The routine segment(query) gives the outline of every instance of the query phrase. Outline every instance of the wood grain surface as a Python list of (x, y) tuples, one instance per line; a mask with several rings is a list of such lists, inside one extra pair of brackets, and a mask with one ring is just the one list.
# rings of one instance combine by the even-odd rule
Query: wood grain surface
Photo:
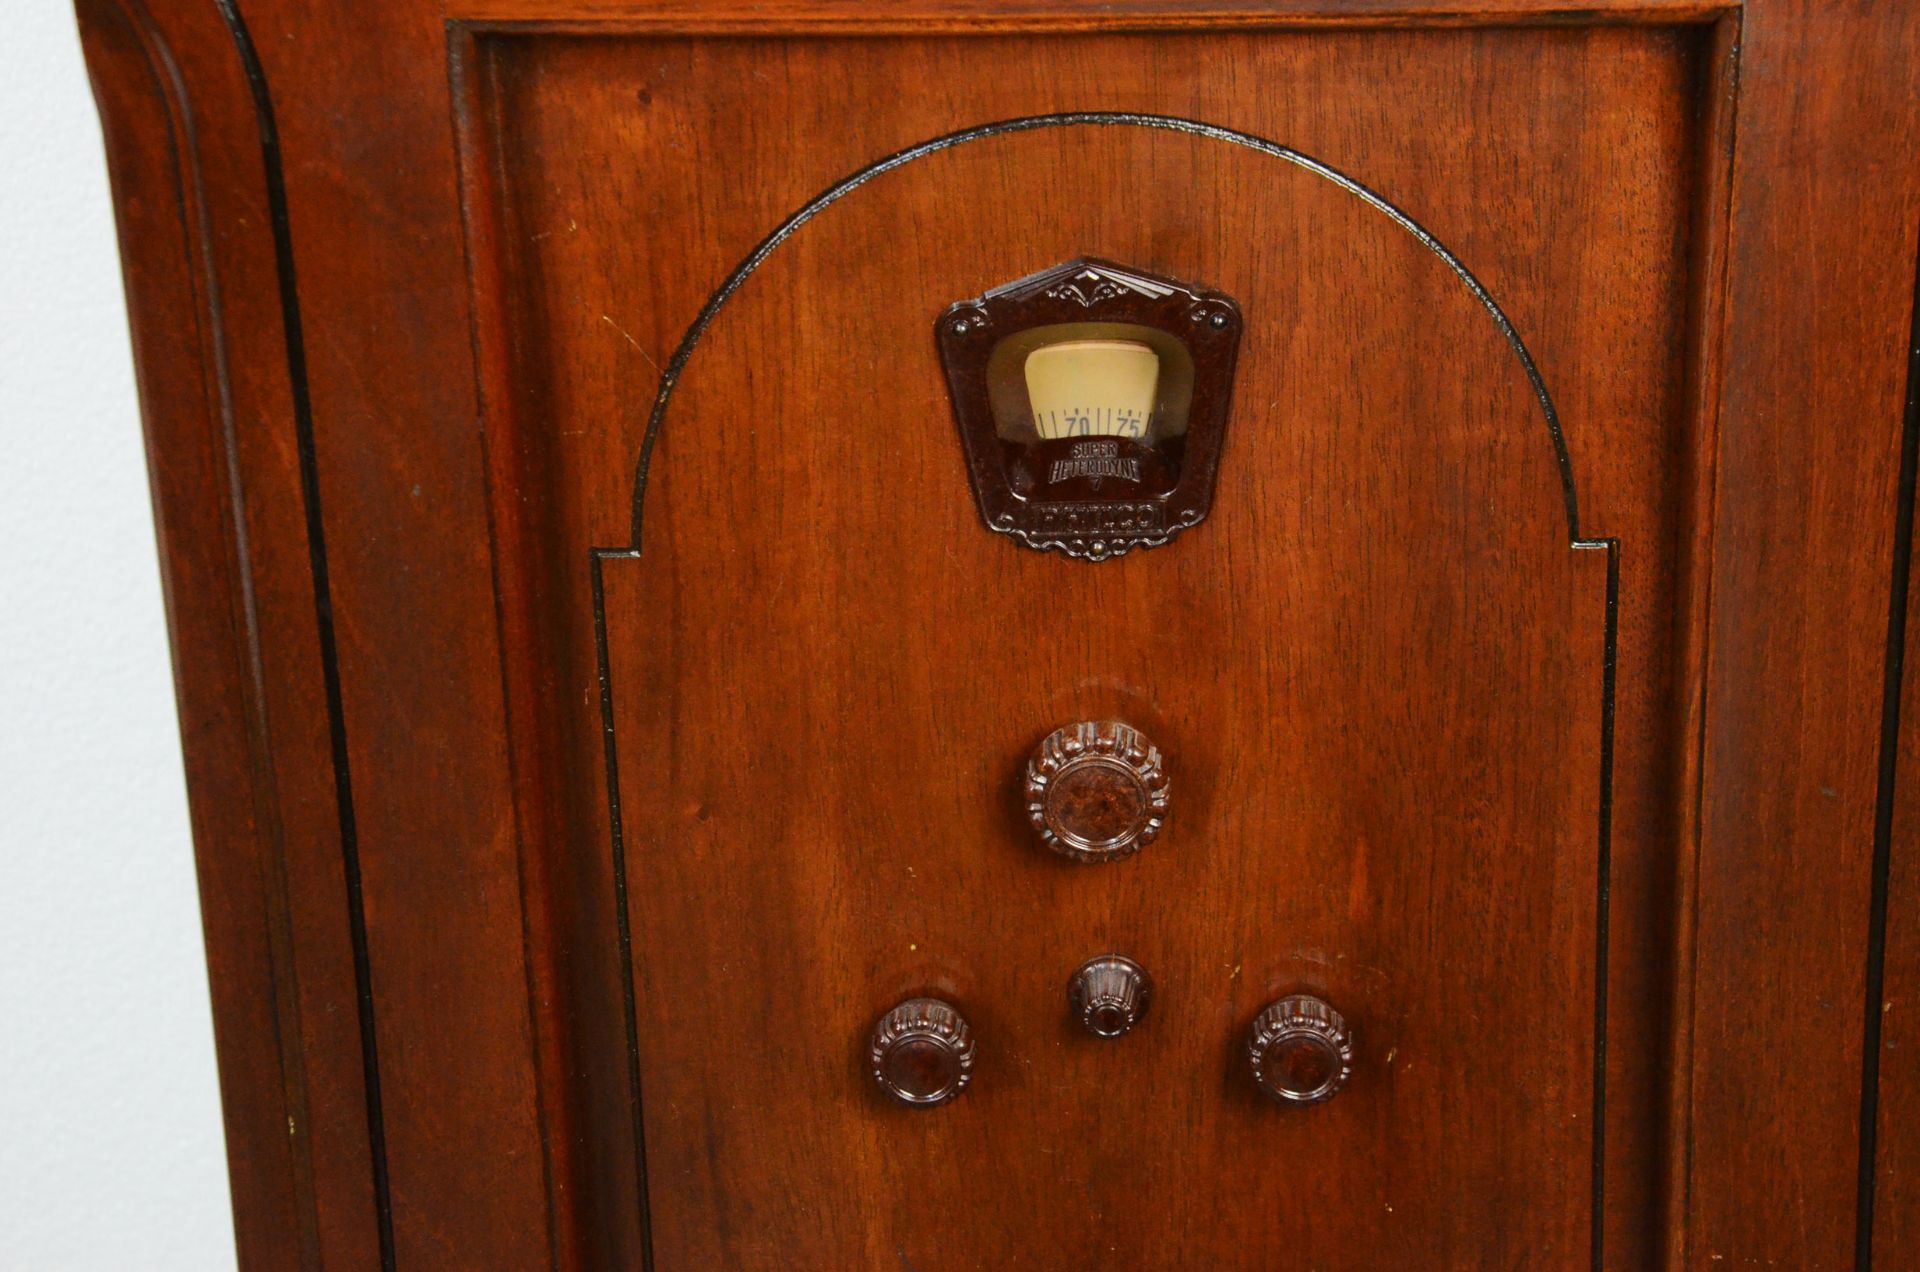
[(212, 6), (172, 6), (155, 15), (136, 0), (89, 0), (78, 7), (91, 78), (99, 101), (119, 228), (175, 671), (219, 1064), (238, 1258), (248, 1269), (367, 1265), (380, 1257), (381, 1200), (353, 928), (305, 495), (266, 173), (253, 96), (228, 26)]
[[(1920, 183), (1920, 9), (1791, 0), (1748, 7), (1742, 35), (1737, 158), (1731, 188), (1725, 377), (1720, 416), (1710, 651), (1704, 678), (1706, 741), (1701, 798), (1689, 1193), (1690, 1267), (1899, 1268), (1899, 1261), (1876, 1262), (1861, 1238), (1859, 1113), (1884, 669)], [(1910, 1143), (1914, 1127), (1883, 1123), (1884, 1133)]]
[[(1587, 1267), (1597, 1233), (1605, 1267), (1899, 1267), (1913, 1245), (1911, 735), (1881, 739), (1920, 163), (1920, 11), (1861, 0), (1395, 3), (858, 6), (495, 0), (381, 5), (81, 0), (80, 15), (112, 166), (175, 643), (243, 1265), (264, 1268), (1219, 1266)], [(1249, 323), (1214, 513), (1173, 545), (1095, 566), (1034, 554), (978, 526), (928, 329), (946, 303), (1078, 254), (1099, 254), (1233, 292)], [(880, 156), (959, 128), (1050, 111), (1144, 111), (1241, 129), (1309, 153), (1373, 187), (1445, 242), (1498, 300), (1552, 390), (1580, 511), (1570, 525), (1551, 439), (1509, 345), (1446, 264), (1386, 217), (1308, 171), (1214, 139), (1131, 127), (1051, 127), (941, 151), (851, 192), (766, 258), (699, 340), (658, 432), (637, 557), (627, 535), (635, 469), (664, 369), (716, 287), (783, 217)], [(1056, 725), (1109, 716), (1140, 724), (1166, 752), (1176, 800), (1165, 834), (1128, 863), (1074, 867), (1034, 846), (1016, 794), (1025, 753)], [(1355, 1029), (1353, 1082), (1325, 1106), (1287, 1110), (1256, 1096), (1237, 1050), (1262, 1006), (1295, 989), (1324, 995)], [(920, 992), (953, 1000), (978, 1042), (972, 1086), (943, 1109), (889, 1107), (860, 1068), (873, 1021)], [(1155, 979), (1153, 1013), (1117, 1043), (1088, 1037), (1066, 1012), (1067, 976), (1108, 951), (1137, 957)], [(1607, 956), (1598, 961), (1601, 668), (1610, 558), (1618, 573)], [(1605, 1123), (1593, 1123), (1594, 997), (1605, 980)], [(1886, 867), (1885, 1001), (1869, 1002), (1880, 869)]]
[[(1307, 972), (1299, 950), (1339, 963), (1364, 957), (1283, 881), (1289, 877), (1352, 879), (1356, 836), (1391, 840), (1365, 856), (1386, 898), (1426, 891), (1401, 871), (1447, 875), (1443, 853), (1409, 824), (1344, 825), (1332, 807), (1355, 794), (1314, 798), (1307, 770), (1349, 772), (1371, 800), (1382, 780), (1361, 775), (1414, 763), (1320, 753), (1312, 738), (1335, 734), (1357, 746), (1384, 728), (1402, 740), (1420, 735), (1409, 695), (1437, 713), (1462, 677), (1503, 681), (1521, 673), (1497, 670), (1392, 677), (1393, 708), (1407, 718), (1357, 724), (1364, 667), (1393, 666), (1413, 656), (1367, 647), (1362, 634), (1400, 641), (1460, 567), (1439, 563), (1483, 549), (1516, 570), (1502, 605), (1552, 608), (1559, 641), (1586, 640), (1584, 662), (1531, 728), (1595, 718), (1605, 563), (1589, 566), (1578, 585), (1553, 444), (1524, 376), (1487, 314), (1443, 263), (1394, 223), (1345, 192), (1283, 162), (1210, 141), (1133, 129), (1062, 130), (972, 143), (891, 173), (821, 215), (741, 286), (691, 362), (652, 456), (646, 552), (604, 565), (648, 1109), (708, 1104), (717, 1088), (679, 1093), (705, 1066), (687, 1067), (680, 1046), (701, 1046), (666, 1001), (719, 1002), (668, 952), (742, 950), (736, 977), (781, 952), (748, 939), (745, 914), (757, 903), (829, 909), (850, 927), (807, 940), (831, 943), (878, 919), (867, 911), (907, 879), (869, 879), (852, 864), (906, 854), (917, 821), (941, 828), (907, 863), (955, 896), (945, 950), (935, 930), (892, 940), (927, 952), (883, 958), (884, 926), (849, 950), (873, 964), (864, 987), (833, 978), (805, 1000), (835, 1020), (804, 1055), (844, 1061), (861, 1026), (910, 990), (970, 992), (1023, 1050), (1063, 1029), (1057, 999), (1063, 978), (1042, 956), (1077, 925), (1187, 893), (1157, 925), (1133, 919), (1185, 981), (1205, 983), (1201, 962), (1259, 967), (1256, 983), (1214, 984), (1156, 1020), (1165, 1068), (1196, 1070), (1230, 1102), (1224, 1056), (1257, 1009)], [(503, 231), (523, 280), (497, 320), (517, 352), (511, 426), (531, 451), (541, 575), (565, 579), (571, 541), (581, 547), (619, 544), (627, 473), (612, 461), (635, 453), (660, 370), (682, 329), (751, 244), (799, 204), (864, 163), (946, 129), (1099, 96), (1109, 77), (1136, 90), (1103, 95), (1119, 108), (1170, 110), (1287, 139), (1335, 164), (1365, 154), (1355, 175), (1396, 196), (1457, 247), (1511, 307), (1563, 403), (1589, 526), (1627, 532), (1622, 716), (1639, 738), (1622, 773), (1618, 817), (1629, 982), (1659, 985), (1668, 916), (1641, 898), (1665, 898), (1673, 862), (1658, 835), (1673, 756), (1663, 635), (1671, 621), (1677, 499), (1663, 457), (1685, 449), (1682, 392), (1688, 219), (1696, 140), (1689, 130), (1701, 50), (1690, 35), (1606, 32), (1106, 41), (1066, 49), (974, 42), (616, 43), (601, 40), (504, 42), (492, 53), (501, 157), (490, 169), (514, 175)], [(987, 537), (966, 494), (960, 454), (926, 323), (947, 302), (1084, 250), (1222, 287), (1264, 313), (1271, 344), (1242, 368), (1220, 498), (1191, 547), (1064, 571)], [(1170, 838), (1111, 880), (1060, 876), (1009, 821), (1009, 784), (1030, 745), (1058, 723), (1099, 711), (1148, 713), (1181, 742), (1160, 742), (1186, 777), (1188, 833), (1256, 844), (1222, 861), (1179, 863)], [(1528, 992), (1555, 1005), (1527, 1045), (1499, 1031), (1445, 1035), (1474, 1050), (1457, 1072), (1481, 1071), (1497, 1053), (1558, 1092), (1551, 1140), (1531, 1140), (1532, 1154), (1562, 1163), (1552, 1174), (1485, 1166), (1549, 1191), (1517, 1244), (1585, 1255), (1590, 1141), (1593, 816), (1571, 810), (1592, 806), (1598, 726), (1574, 741), (1520, 744), (1490, 770), (1552, 752), (1552, 801), (1574, 801), (1525, 824), (1586, 854), (1563, 867), (1588, 883), (1583, 911), (1515, 938), (1538, 970), (1549, 946), (1578, 980)], [(1649, 1153), (1666, 1042), (1658, 994), (1626, 1017), (1612, 1086), (1620, 1131), (1609, 1157), (1626, 1267), (1646, 1248), (1659, 1181)], [(1313, 106), (1388, 72), (1431, 76), (1435, 85), (1474, 73), (1490, 84), (1583, 85), (1508, 117), (1517, 134), (1503, 140), (1462, 99), (1457, 123), (1391, 115), (1359, 119)], [(712, 1199), (657, 1186), (681, 1177), (692, 1124), (648, 1115), (662, 1266), (778, 1258), (776, 1246), (715, 1245), (750, 1240), (708, 1216)], [(1466, 1230), (1377, 1179), (1380, 1211), (1330, 1229), (1319, 1253), (1356, 1267), (1449, 1240), (1456, 1259), (1471, 1245)], [(1491, 898), (1434, 900), (1451, 936), (1380, 933), (1368, 949), (1383, 978), (1425, 962), (1410, 953), (1434, 940), (1466, 968), (1499, 975), (1471, 946), (1502, 906)], [(1492, 180), (1505, 153), (1531, 156), (1516, 198), (1560, 210), (1551, 224), (1490, 222), (1470, 189), (1452, 183), (1465, 163)], [(1438, 986), (1325, 989), (1365, 1038), (1366, 998), (1388, 993), (1392, 1008), (1371, 1011), (1375, 1031), (1443, 1013)], [(1182, 1212), (1149, 1211), (1102, 1193), (1063, 1242), (1115, 1222), (1139, 1250), (1163, 1240)], [(844, 106), (810, 86), (845, 82), (857, 64), (873, 98), (913, 103), (909, 84), (943, 84), (941, 96), (830, 127)], [(556, 647), (539, 660), (589, 676), (586, 607), (543, 605)], [(594, 809), (599, 718), (574, 701), (571, 809)], [(711, 852), (671, 851), (698, 828), (778, 838), (754, 850), (778, 884)], [(672, 767), (694, 781), (754, 782), (723, 797), (682, 791), (646, 767), (672, 736), (719, 748)], [(1220, 1244), (1207, 1250), (1229, 1267), (1273, 1257), (1273, 1229), (1219, 1216)], [(743, 1118), (839, 1095), (856, 1101), (846, 1066), (814, 1066), (806, 1098), (738, 1104)], [(1616, 290), (1558, 314), (1583, 253), (1607, 254)], [(1525, 567), (1446, 518), (1477, 508), (1528, 543)], [(976, 1023), (984, 1047), (980, 1079), (948, 1115), (979, 1117), (1013, 1095), (991, 1092), (993, 1029)], [(1187, 1106), (1184, 1087), (1159, 1094), (1162, 1126), (1177, 1106), (1221, 1135), (1257, 1133), (1258, 1124)], [(817, 730), (835, 722), (886, 774), (807, 760), (838, 751)], [(1276, 952), (1251, 948), (1264, 926), (1235, 908), (1253, 890), (1292, 934)], [(976, 964), (992, 948), (1024, 950), (1014, 986), (990, 990)], [(997, 893), (1051, 905), (1023, 923), (958, 898)], [(1484, 868), (1528, 896), (1531, 854), (1512, 848)], [(652, 706), (683, 677), (714, 676), (700, 705)], [(1270, 712), (1307, 710), (1276, 685), (1322, 684), (1308, 717), (1278, 728)], [(896, 768), (921, 747), (954, 754), (960, 774)], [(793, 1140), (748, 1140), (728, 1170), (763, 1175), (761, 1155)], [(882, 1249), (902, 1221), (878, 1213), (847, 1238)], [(996, 1167), (1005, 1203), (1053, 1195)], [(1605, 140), (1550, 121), (1620, 114)], [(741, 1055), (733, 1080), (758, 1090), (771, 1058)], [(1220, 806), (1215, 784), (1249, 784), (1250, 812)], [(1034, 1266), (1089, 1257), (1089, 1248), (1035, 1246)], [(582, 857), (598, 837), (597, 816), (567, 829)], [(1257, 108), (1231, 86), (1260, 82), (1283, 90)], [(1055, 1138), (1098, 1153), (1094, 1132), (1078, 1122)], [(1509, 638), (1547, 619), (1484, 617)], [(1613, 198), (1619, 180), (1650, 194), (1628, 208)], [(1150, 632), (1147, 649), (1089, 628)], [(1427, 1128), (1451, 1131), (1428, 1087)], [(726, 727), (691, 729), (691, 715), (720, 711)], [(1336, 1192), (1354, 1181), (1327, 1162), (1319, 1173)], [(669, 250), (658, 246), (669, 220), (690, 228)], [(1219, 525), (1229, 490), (1239, 491), (1239, 520)], [(966, 986), (912, 979), (969, 970)], [(808, 726), (809, 703), (833, 703), (828, 719)], [(791, 1133), (845, 1142), (846, 1128)], [(717, 1193), (744, 1182), (738, 1174), (711, 1176)], [(1461, 641), (1475, 624), (1463, 615), (1446, 629)], [(705, 179), (712, 172), (753, 173), (752, 182)], [(1209, 1150), (1167, 1171), (1201, 1171)], [(1327, 1118), (1365, 1118), (1361, 1100)]]

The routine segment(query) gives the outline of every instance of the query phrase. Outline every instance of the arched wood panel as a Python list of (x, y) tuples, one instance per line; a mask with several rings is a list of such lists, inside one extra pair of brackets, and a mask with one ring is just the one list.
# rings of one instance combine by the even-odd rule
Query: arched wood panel
[[(662, 1266), (1078, 1266), (1172, 1249), (1209, 1267), (1375, 1267), (1427, 1258), (1584, 1262), (1591, 1242), (1609, 551), (1571, 544), (1559, 453), (1526, 369), (1481, 300), (1428, 244), (1344, 187), (1283, 158), (1202, 134), (1086, 123), (985, 137), (885, 172), (824, 209), (766, 257), (707, 324), (660, 419), (640, 513), (641, 553), (601, 557), (648, 1168), (656, 1248)], [(1238, 298), (1249, 326), (1213, 517), (1172, 544), (1097, 565), (1026, 552), (980, 526), (928, 331), (929, 309), (1082, 251), (1209, 283)], [(1080, 718), (1134, 722), (1166, 752), (1177, 793), (1166, 833), (1135, 860), (1096, 870), (1066, 866), (1033, 843), (1015, 787), (1028, 749), (1056, 725)], [(1241, 1057), (1244, 1029), (1267, 1001), (1304, 988), (1339, 1004), (1363, 1040), (1353, 1088), (1321, 1110), (1279, 1110), (1255, 1095)], [(902, 997), (948, 996), (975, 1024), (975, 1084), (954, 1106), (910, 1113), (883, 1105), (856, 1063), (870, 1022)], [(1141, 960), (1161, 988), (1153, 1022), (1118, 1047), (1092, 1044), (1064, 1016), (1065, 979), (1083, 958), (1114, 949)], [(1246, 231), (1169, 237), (1154, 205), (1172, 188)], [(1004, 174), (1101, 198), (1012, 199)], [(804, 1179), (772, 1168), (805, 1154)], [(1229, 1175), (1231, 1196), (1195, 1185)]]

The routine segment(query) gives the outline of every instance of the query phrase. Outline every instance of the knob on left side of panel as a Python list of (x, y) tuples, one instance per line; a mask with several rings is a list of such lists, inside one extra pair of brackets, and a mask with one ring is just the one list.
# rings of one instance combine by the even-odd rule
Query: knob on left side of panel
[(963, 1092), (971, 1079), (975, 1050), (971, 1029), (956, 1008), (941, 999), (922, 997), (904, 1001), (882, 1016), (872, 1031), (869, 1049), (870, 1072), (879, 1088), (893, 1100), (911, 1107), (930, 1107), (948, 1103)]

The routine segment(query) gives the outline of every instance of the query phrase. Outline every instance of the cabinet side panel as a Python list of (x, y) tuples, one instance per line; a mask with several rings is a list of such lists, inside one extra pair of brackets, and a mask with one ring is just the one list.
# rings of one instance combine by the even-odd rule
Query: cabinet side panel
[(133, 0), (87, 0), (78, 7), (82, 34), (103, 123), (119, 228), (172, 643), (207, 948), (239, 1257), (244, 1267), (377, 1266), (382, 1255), (362, 1032), (325, 696), (271, 219), (267, 213), (261, 134), (232, 34), (213, 6), (175, 6), (158, 19)]
[(504, 701), (488, 484), (478, 423), (448, 27), (436, 7), (415, 3), (374, 6), (259, 2), (245, 12), (279, 139), (311, 425), (312, 491), (325, 541), (327, 615), (335, 640), (338, 698), (337, 760), (350, 770), (355, 853), (362, 890), (369, 993), (378, 1019), (377, 1059), (395, 1267), (537, 1268), (564, 1261), (565, 1236), (555, 1232), (553, 1143), (568, 1143), (540, 1067), (555, 1005), (542, 971), (540, 878), (524, 871), (512, 796), (511, 720)]
[(1881, 695), (1920, 165), (1914, 152), (1920, 103), (1920, 12), (1904, 5), (1758, 0), (1747, 6), (1742, 46), (1731, 236), (1727, 374), (1721, 425), (1698, 891), (1689, 1266), (1853, 1267), (1856, 1254), (1861, 1056)]

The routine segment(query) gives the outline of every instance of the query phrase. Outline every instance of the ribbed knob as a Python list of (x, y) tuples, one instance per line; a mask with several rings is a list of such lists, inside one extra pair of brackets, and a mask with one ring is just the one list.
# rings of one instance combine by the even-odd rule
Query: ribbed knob
[(1292, 995), (1270, 1004), (1256, 1019), (1247, 1038), (1250, 1071), (1258, 1087), (1270, 1097), (1288, 1103), (1313, 1104), (1330, 1098), (1344, 1087), (1352, 1071), (1352, 1037), (1344, 1018), (1324, 1001), (1309, 995)]
[(974, 1041), (966, 1021), (952, 1005), (935, 998), (914, 998), (901, 1003), (880, 1019), (870, 1037), (870, 1066), (875, 1081), (888, 1096), (909, 1106), (928, 1107), (943, 1104), (957, 1097), (969, 1083), (974, 1057)]
[(1080, 863), (1125, 859), (1157, 837), (1168, 809), (1168, 783), (1159, 751), (1137, 730), (1121, 722), (1079, 722), (1058, 729), (1042, 741), (1029, 759), (1025, 787), (1029, 818), (1044, 847)]
[(1107, 955), (1090, 960), (1078, 969), (1069, 982), (1068, 999), (1073, 1014), (1088, 1031), (1101, 1038), (1117, 1039), (1130, 1031), (1146, 1012), (1150, 1001), (1151, 983), (1145, 971), (1131, 960), (1119, 955)]

